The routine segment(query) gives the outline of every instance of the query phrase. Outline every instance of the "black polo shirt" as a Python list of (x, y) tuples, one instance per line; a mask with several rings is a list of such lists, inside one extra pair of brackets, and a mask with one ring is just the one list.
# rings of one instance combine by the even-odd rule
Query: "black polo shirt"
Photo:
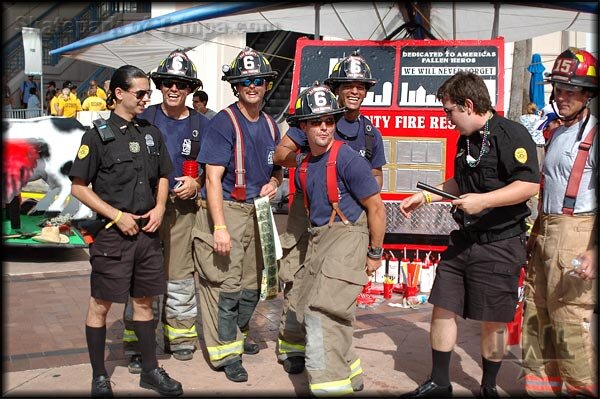
[[(467, 153), (467, 137), (461, 135), (457, 144), (457, 153), (454, 164), (455, 168), (455, 178), (461, 193), (487, 193), (504, 187), (515, 181), (521, 181), (539, 183), (540, 175), (537, 160), (536, 146), (527, 130), (523, 125), (500, 116), (494, 113), (489, 122), (490, 133), (486, 144), (487, 152), (481, 158), (480, 163), (474, 167), (469, 166), (466, 161)], [(482, 231), (500, 231), (522, 223), (525, 218), (531, 213), (525, 202), (517, 204), (485, 210), (475, 215), (469, 215), (463, 219), (462, 212), (457, 212), (455, 218), (460, 225), (467, 230)], [(478, 131), (468, 137), (470, 142), (470, 153), (473, 158), (477, 159), (480, 153), (483, 137)]]
[(112, 112), (107, 122), (115, 136), (115, 140), (103, 142), (96, 128), (89, 129), (84, 133), (78, 153), (72, 166), (69, 176), (72, 180), (75, 176), (81, 178), (87, 183), (92, 183), (92, 189), (101, 199), (117, 209), (134, 214), (142, 214), (154, 208), (158, 179), (167, 176), (174, 169), (159, 129), (144, 120), (135, 118), (131, 123)]

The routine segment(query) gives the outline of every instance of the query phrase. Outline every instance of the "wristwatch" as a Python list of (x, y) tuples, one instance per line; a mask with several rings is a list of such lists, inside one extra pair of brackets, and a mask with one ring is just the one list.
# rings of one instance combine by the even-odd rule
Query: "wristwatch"
[(381, 259), (381, 258), (383, 254), (383, 248), (381, 247), (374, 247), (370, 246), (367, 253), (367, 256), (372, 259)]

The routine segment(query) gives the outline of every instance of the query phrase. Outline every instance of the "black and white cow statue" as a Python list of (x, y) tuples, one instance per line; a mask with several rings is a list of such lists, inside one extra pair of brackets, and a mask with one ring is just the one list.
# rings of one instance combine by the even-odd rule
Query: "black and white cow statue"
[[(54, 195), (58, 189), (58, 195), (53, 202), (52, 197), (43, 199), (51, 202), (45, 211), (63, 213), (65, 209), (65, 201), (70, 193), (71, 184), (68, 174), (81, 142), (85, 128), (78, 120), (71, 118), (46, 116), (29, 119), (4, 119), (3, 124), (4, 163), (3, 170), (4, 189), (3, 196), (4, 205), (9, 203), (29, 181), (43, 179), (49, 186), (48, 195)], [(69, 210), (75, 210), (72, 219), (84, 219), (93, 217), (93, 211), (71, 196), (69, 203)]]

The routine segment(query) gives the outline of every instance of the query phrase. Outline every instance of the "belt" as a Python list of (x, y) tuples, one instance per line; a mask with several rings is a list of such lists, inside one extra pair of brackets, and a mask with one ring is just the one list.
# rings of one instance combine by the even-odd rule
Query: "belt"
[(540, 148), (544, 148), (545, 146), (545, 144), (536, 144), (536, 147)]
[(510, 227), (504, 230), (496, 231), (477, 231), (461, 230), (462, 234), (470, 241), (475, 242), (479, 244), (485, 244), (517, 236), (526, 231), (527, 229), (524, 223)]

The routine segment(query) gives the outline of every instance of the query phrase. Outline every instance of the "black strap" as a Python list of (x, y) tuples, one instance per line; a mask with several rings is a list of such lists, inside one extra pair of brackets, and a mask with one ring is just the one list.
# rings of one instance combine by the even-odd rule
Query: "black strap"
[[(182, 154), (186, 160), (195, 160), (197, 157), (200, 150), (200, 131), (201, 119), (200, 113), (189, 107), (187, 107), (190, 114), (190, 124), (191, 130), (188, 134), (188, 137), (191, 141), (191, 150), (189, 155), (185, 154)], [(154, 125), (157, 111), (161, 104), (157, 104), (151, 106), (147, 109), (145, 117)], [(197, 132), (194, 137), (194, 131)]]
[[(375, 140), (374, 128), (370, 120), (363, 116), (361, 114), (358, 120), (359, 124), (359, 134), (364, 131), (365, 139), (365, 157), (370, 163), (373, 156), (373, 152)], [(347, 142), (352, 141), (358, 139), (355, 137), (350, 137), (341, 132), (336, 128), (338, 134), (343, 140)], [(361, 129), (361, 120), (364, 121), (365, 125), (364, 129)]]
[(371, 161), (373, 156), (373, 152), (375, 140), (374, 127), (369, 119), (361, 115), (361, 117), (365, 123), (365, 156), (367, 160)]

